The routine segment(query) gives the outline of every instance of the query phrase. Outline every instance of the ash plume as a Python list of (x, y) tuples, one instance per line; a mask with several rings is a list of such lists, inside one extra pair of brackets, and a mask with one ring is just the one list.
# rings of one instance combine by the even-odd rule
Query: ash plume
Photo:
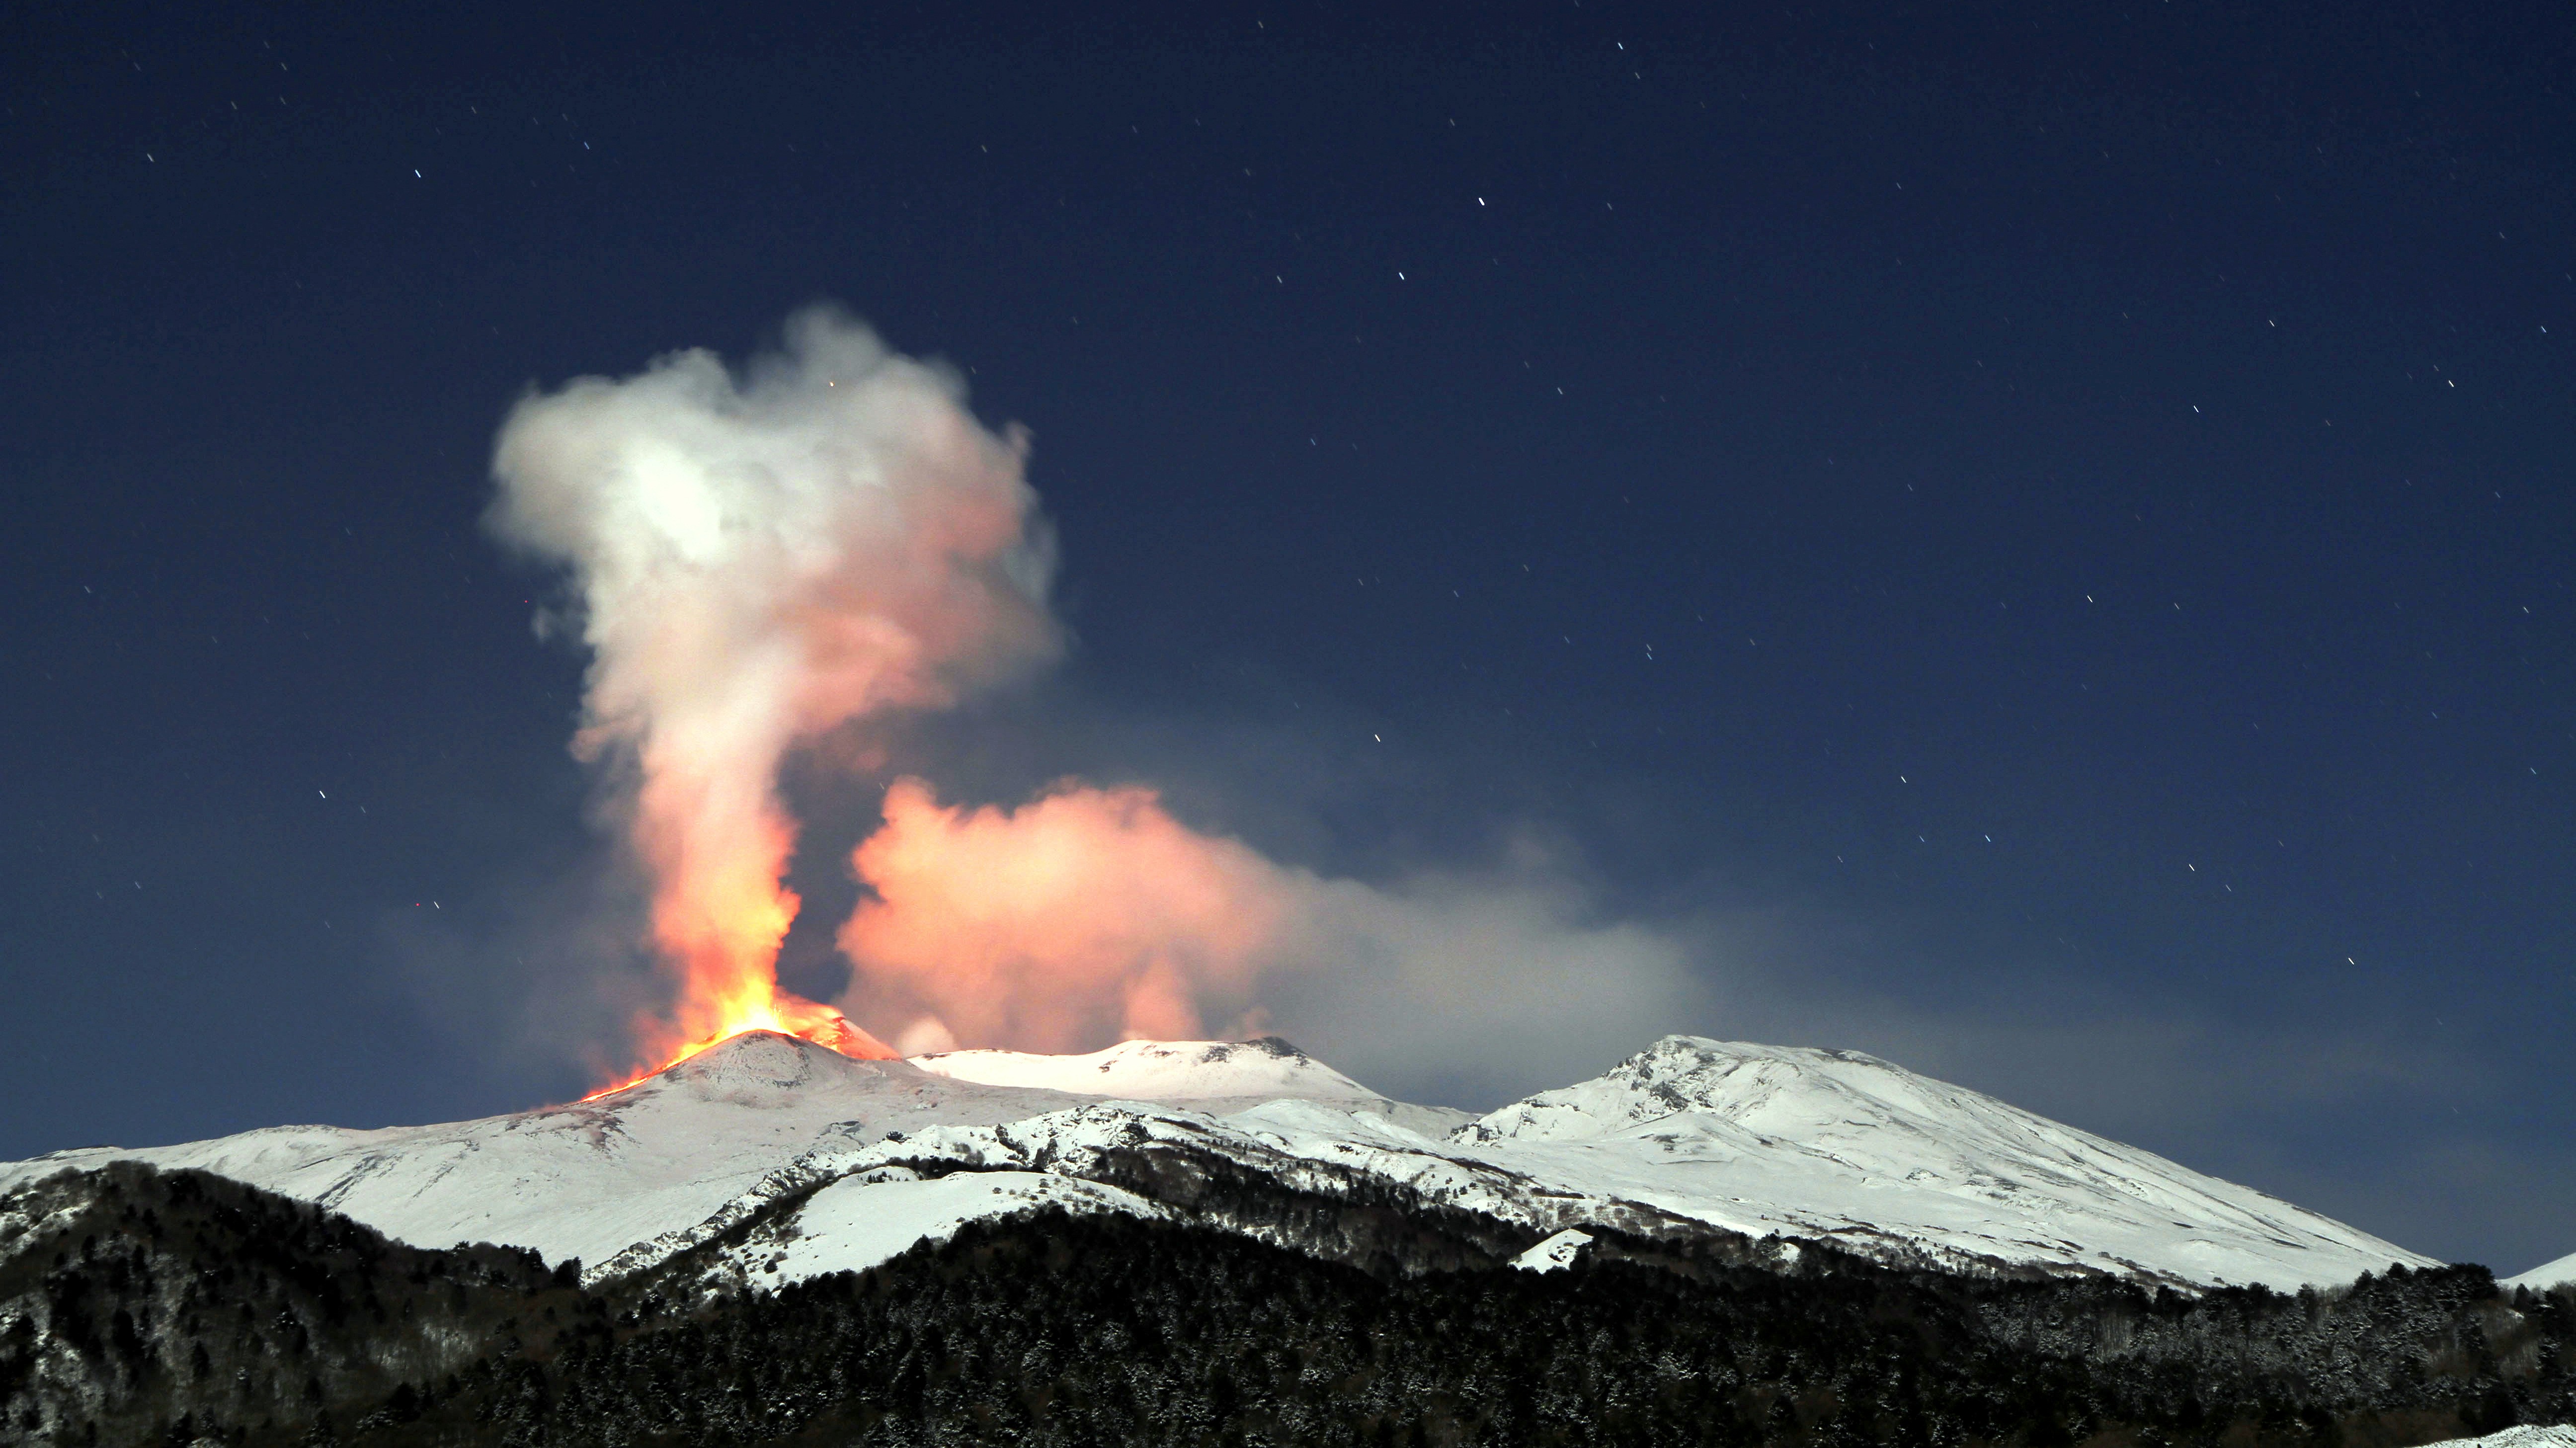
[(739, 1029), (780, 1028), (863, 1056), (895, 1053), (842, 1014), (890, 1026), (905, 1053), (965, 1045), (1075, 1052), (1134, 1037), (1185, 1038), (1282, 1030), (1388, 1089), (1480, 1094), (1557, 1063), (1593, 1068), (1702, 1009), (1682, 945), (1661, 933), (1593, 920), (1583, 893), (1537, 851), (1485, 873), (1421, 874), (1386, 886), (1323, 876), (1179, 822), (1150, 788), (1065, 782), (1013, 808), (946, 805), (927, 781), (897, 778), (850, 865), (866, 892), (837, 935), (854, 974), (834, 1006), (802, 1000), (777, 987), (776, 956), (802, 902), (782, 881), (800, 831), (777, 785), (782, 761), (801, 748), (830, 768), (883, 769), (890, 715), (943, 708), (1057, 657), (1063, 636), (1046, 603), (1054, 561), (1051, 534), (1024, 474), (1025, 437), (986, 429), (967, 410), (954, 374), (892, 353), (864, 326), (817, 309), (790, 320), (783, 350), (736, 371), (703, 349), (672, 353), (630, 378), (585, 378), (523, 398), (500, 429), (490, 527), (500, 539), (567, 571), (569, 605), (539, 622), (575, 631), (592, 654), (575, 752), (599, 771), (607, 821), (639, 867), (669, 1001), (632, 1022), (641, 1073)]
[(1025, 436), (987, 430), (969, 413), (953, 373), (891, 353), (870, 330), (827, 308), (791, 318), (782, 351), (734, 372), (708, 350), (676, 351), (629, 378), (588, 377), (523, 398), (500, 429), (493, 468), (500, 488), (487, 522), (500, 539), (568, 570), (572, 605), (563, 618), (592, 652), (576, 752), (602, 772), (612, 819), (650, 882), (653, 941), (677, 988), (670, 1014), (638, 1024), (645, 1047), (656, 1050), (748, 1024), (810, 1025), (829, 1012), (776, 990), (775, 955), (800, 901), (780, 883), (798, 831), (775, 788), (782, 755), (802, 742), (900, 710), (938, 708), (1054, 657), (1061, 638), (1045, 602), (1053, 565), (1052, 537), (1024, 475)]

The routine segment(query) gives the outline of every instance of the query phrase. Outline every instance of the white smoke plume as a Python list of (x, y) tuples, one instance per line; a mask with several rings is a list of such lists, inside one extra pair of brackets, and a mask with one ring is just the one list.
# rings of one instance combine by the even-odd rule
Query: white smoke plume
[(1045, 603), (1053, 564), (1051, 537), (1023, 475), (1025, 437), (988, 431), (969, 413), (953, 373), (890, 353), (872, 332), (831, 310), (811, 309), (788, 322), (784, 350), (735, 373), (704, 349), (672, 353), (627, 379), (584, 378), (521, 400), (500, 430), (494, 466), (500, 489), (488, 523), (502, 539), (570, 570), (575, 626), (593, 654), (576, 751), (604, 769), (616, 818), (651, 885), (653, 938), (678, 990), (670, 1015), (638, 1024), (646, 1050), (663, 1050), (743, 1025), (811, 1026), (828, 1012), (775, 991), (775, 952), (800, 903), (780, 882), (798, 831), (775, 791), (781, 757), (799, 742), (897, 710), (934, 708), (1054, 657), (1061, 637)]

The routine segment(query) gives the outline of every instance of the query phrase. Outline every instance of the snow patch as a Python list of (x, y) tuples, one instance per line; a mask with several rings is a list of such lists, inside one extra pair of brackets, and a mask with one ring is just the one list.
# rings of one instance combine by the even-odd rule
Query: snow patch
[(1023, 1214), (1052, 1206), (1078, 1213), (1121, 1212), (1149, 1219), (1169, 1215), (1159, 1205), (1112, 1186), (1034, 1172), (975, 1172), (924, 1180), (909, 1175), (847, 1178), (820, 1189), (782, 1221), (766, 1224), (742, 1243), (723, 1249), (713, 1275), (736, 1285), (770, 1289), (807, 1278), (874, 1267), (921, 1243), (946, 1242), (968, 1223)]
[(1517, 1268), (1545, 1273), (1568, 1268), (1584, 1248), (1594, 1240), (1592, 1236), (1579, 1230), (1570, 1228), (1554, 1234), (1514, 1259), (1512, 1265)]
[(2576, 1448), (2576, 1425), (2518, 1425), (2487, 1436), (2439, 1441), (2426, 1448)]

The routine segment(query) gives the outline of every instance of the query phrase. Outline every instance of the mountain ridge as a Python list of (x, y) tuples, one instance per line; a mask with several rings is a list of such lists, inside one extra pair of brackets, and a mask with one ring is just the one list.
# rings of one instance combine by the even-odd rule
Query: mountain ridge
[[(858, 1061), (793, 1037), (750, 1031), (620, 1090), (590, 1100), (475, 1121), (363, 1131), (293, 1126), (156, 1149), (91, 1148), (0, 1166), (0, 1192), (47, 1174), (125, 1160), (210, 1171), (334, 1208), (420, 1247), (490, 1240), (586, 1262), (590, 1281), (695, 1254), (710, 1285), (776, 1285), (802, 1274), (861, 1269), (970, 1220), (1054, 1208), (1203, 1221), (1332, 1258), (1409, 1270), (1419, 1261), (1510, 1259), (1569, 1229), (1604, 1228), (1659, 1242), (1695, 1241), (1748, 1260), (1818, 1242), (1884, 1262), (1999, 1275), (2105, 1275), (2194, 1290), (2233, 1283), (2322, 1286), (2425, 1258), (2317, 1214), (1862, 1053), (1665, 1036), (1594, 1079), (1528, 1097), (1482, 1116), (1391, 1101), (1283, 1042), (1130, 1042), (1082, 1057), (960, 1051), (907, 1061)], [(1444, 1246), (1402, 1247), (1406, 1219)], [(1124, 1094), (1059, 1090), (1065, 1083), (1112, 1085)]]

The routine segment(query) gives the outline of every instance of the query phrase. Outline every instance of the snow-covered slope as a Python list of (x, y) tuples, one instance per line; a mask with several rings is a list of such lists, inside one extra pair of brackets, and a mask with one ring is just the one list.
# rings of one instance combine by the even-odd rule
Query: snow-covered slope
[(2502, 1279), (2499, 1285), (2509, 1290), (2518, 1287), (2527, 1287), (2535, 1291), (2545, 1291), (2553, 1287), (2576, 1284), (2576, 1253), (2546, 1263), (2510, 1278)]
[(2426, 1267), (2435, 1261), (2282, 1201), (1862, 1054), (1670, 1036), (1597, 1079), (1532, 1097), (1495, 1112), (1457, 1133), (1462, 1148), (1545, 1181), (1571, 1183), (1755, 1235), (1771, 1232), (1833, 1241), (1875, 1255), (1915, 1242), (1932, 1258), (2109, 1271), (2189, 1283), (2333, 1284), (2398, 1263)]
[[(1341, 1100), (1281, 1100), (1225, 1117), (1107, 1102), (999, 1125), (942, 1127), (901, 1140), (826, 1143), (700, 1230), (628, 1259), (638, 1267), (756, 1220), (783, 1240), (806, 1241), (835, 1231), (793, 1203), (817, 1181), (914, 1182), (978, 1173), (1016, 1180), (1034, 1173), (1087, 1180), (1148, 1197), (1170, 1180), (1257, 1179), (1308, 1201), (1403, 1201), (1487, 1220), (1518, 1257), (1587, 1225), (1658, 1239), (1783, 1237), (1826, 1242), (1876, 1259), (1973, 1269), (2105, 1272), (2182, 1285), (2331, 1283), (2424, 1258), (2308, 1211), (1863, 1055), (1669, 1037), (1599, 1079), (1524, 1100), (1437, 1140)], [(756, 1243), (718, 1251), (709, 1270), (725, 1281), (758, 1280), (766, 1249)], [(1173, 1198), (1162, 1209), (1263, 1235), (1270, 1226)]]
[(925, 1179), (906, 1174), (838, 1178), (803, 1200), (794, 1211), (761, 1219), (737, 1241), (727, 1243), (702, 1272), (707, 1283), (771, 1288), (801, 1279), (876, 1266), (924, 1240), (944, 1242), (966, 1223), (1052, 1206), (1075, 1212), (1123, 1212), (1148, 1218), (1170, 1215), (1157, 1204), (1116, 1187), (1049, 1173), (996, 1171), (968, 1173)]
[(897, 1061), (859, 1061), (783, 1035), (759, 1031), (739, 1036), (632, 1087), (591, 1101), (460, 1123), (366, 1131), (314, 1126), (278, 1127), (210, 1141), (147, 1149), (91, 1148), (0, 1167), (0, 1192), (59, 1170), (130, 1158), (165, 1168), (200, 1168), (332, 1208), (399, 1239), (431, 1248), (483, 1240), (532, 1247), (553, 1261), (576, 1256), (596, 1265), (632, 1244), (695, 1225), (807, 1148), (829, 1128), (881, 1135), (931, 1126), (1009, 1121), (1065, 1107), (1081, 1099), (1060, 1093), (957, 1082)]
[(2576, 1425), (2518, 1425), (2493, 1434), (2480, 1437), (2437, 1441), (2425, 1448), (2576, 1448)]
[[(2117, 1273), (2181, 1285), (2330, 1283), (2424, 1258), (2302, 1209), (1863, 1055), (1668, 1037), (1598, 1079), (1538, 1095), (1450, 1129), (1464, 1114), (1395, 1104), (1280, 1043), (1134, 1043), (1080, 1058), (959, 1051), (912, 1061), (859, 1062), (784, 1036), (752, 1032), (603, 1099), (480, 1121), (370, 1132), (299, 1126), (150, 1150), (91, 1149), (0, 1167), (0, 1192), (51, 1172), (123, 1158), (211, 1170), (326, 1205), (421, 1246), (486, 1239), (523, 1245), (609, 1275), (669, 1265), (717, 1283), (762, 1284), (872, 1264), (963, 1222), (1047, 1205), (1197, 1220), (1353, 1261), (1550, 1262), (1577, 1250), (1576, 1228), (1716, 1244), (1761, 1259), (1764, 1237), (1825, 1241), (1879, 1260), (1989, 1269)], [(1388, 1235), (1389, 1207), (1421, 1230)]]
[[(635, 1247), (606, 1266), (619, 1274), (674, 1263), (706, 1289), (787, 1281), (770, 1270), (777, 1243), (810, 1243), (844, 1229), (875, 1192), (938, 1183), (993, 1183), (990, 1216), (1038, 1205), (1031, 1183), (1053, 1179), (1107, 1188), (1110, 1194), (1047, 1200), (1074, 1210), (1117, 1210), (1220, 1227), (1338, 1260), (1401, 1271), (1432, 1261), (1501, 1263), (1569, 1224), (1609, 1225), (1641, 1236), (1711, 1237), (1702, 1225), (1649, 1209), (1558, 1190), (1449, 1151), (1442, 1143), (1352, 1104), (1280, 1100), (1228, 1118), (1134, 1101), (1101, 1101), (1001, 1125), (941, 1127), (894, 1139), (835, 1133), (690, 1231)], [(828, 1271), (871, 1265), (910, 1244), (873, 1231), (830, 1250)], [(819, 1255), (790, 1253), (781, 1272)]]
[(961, 1081), (1177, 1105), (1220, 1115), (1283, 1099), (1346, 1104), (1349, 1109), (1394, 1119), (1415, 1130), (1442, 1132), (1473, 1118), (1472, 1112), (1392, 1101), (1309, 1056), (1278, 1037), (1238, 1042), (1133, 1040), (1087, 1055), (1046, 1055), (997, 1050), (960, 1050), (911, 1058), (920, 1069)]

